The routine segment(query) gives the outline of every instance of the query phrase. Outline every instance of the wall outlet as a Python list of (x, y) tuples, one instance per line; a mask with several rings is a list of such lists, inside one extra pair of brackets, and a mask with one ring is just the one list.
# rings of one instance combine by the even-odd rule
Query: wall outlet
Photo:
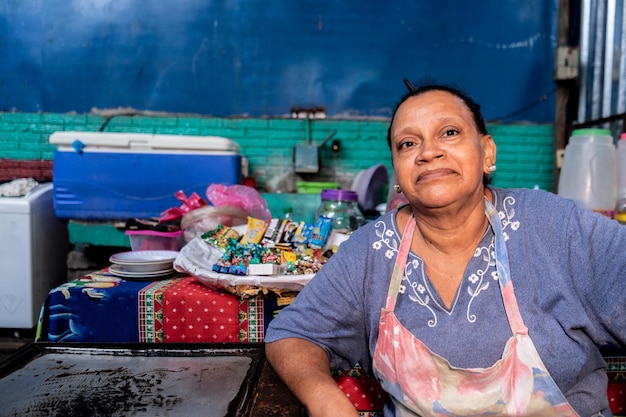
[(579, 57), (579, 49), (565, 46), (559, 46), (555, 53), (554, 80), (572, 80), (578, 78), (580, 60)]
[(560, 149), (556, 151), (555, 158), (555, 162), (557, 170), (562, 168), (565, 151), (564, 149)]

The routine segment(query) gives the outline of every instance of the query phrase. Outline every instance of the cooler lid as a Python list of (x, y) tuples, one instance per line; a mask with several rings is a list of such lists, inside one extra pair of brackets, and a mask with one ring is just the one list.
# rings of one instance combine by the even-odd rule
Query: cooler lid
[(91, 132), (69, 131), (58, 131), (50, 135), (49, 142), (60, 147), (73, 147), (78, 140), (85, 148), (103, 148), (123, 150), (151, 150), (160, 151), (176, 150), (232, 152), (237, 152), (241, 149), (237, 143), (227, 138), (215, 136), (197, 136), (153, 134), (118, 132)]

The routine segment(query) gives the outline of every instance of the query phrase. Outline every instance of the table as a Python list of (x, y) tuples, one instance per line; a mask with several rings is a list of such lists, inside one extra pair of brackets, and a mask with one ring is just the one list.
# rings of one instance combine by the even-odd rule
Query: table
[(1, 415), (78, 415), (149, 415), (239, 417), (288, 417), (304, 415), (302, 406), (277, 376), (265, 359), (262, 343), (123, 343), (117, 344), (36, 342), (25, 346), (8, 360), (0, 363), (0, 396), (3, 406)]
[(105, 268), (57, 287), (50, 291), (42, 307), (36, 334), (36, 341), (55, 342), (125, 342), (157, 343), (170, 342), (263, 342), (264, 334), (268, 324), (279, 309), (277, 296), (261, 296), (244, 300), (232, 294), (208, 288), (194, 277), (182, 274), (166, 279), (151, 281), (122, 279), (113, 275)]
[[(165, 344), (186, 343), (263, 343), (267, 325), (287, 302), (272, 294), (243, 299), (231, 293), (211, 289), (192, 276), (181, 274), (162, 280), (130, 280), (117, 277), (105, 268), (52, 289), (42, 306), (35, 338), (36, 343), (84, 343), (88, 344), (117, 343)], [(354, 374), (357, 370), (353, 370), (350, 375), (342, 373), (336, 376), (338, 383), (359, 409), (361, 417), (380, 416), (378, 412), (365, 410), (380, 410), (385, 399), (382, 389), (373, 378)], [(265, 369), (266, 378), (264, 384), (284, 386), (270, 369)], [(280, 388), (272, 391), (290, 404), (294, 401), (289, 393)], [(275, 404), (276, 410), (269, 410), (267, 415), (281, 416), (277, 411), (285, 404)]]
[[(281, 300), (275, 296), (259, 296), (243, 300), (233, 294), (209, 288), (192, 276), (181, 274), (165, 279), (153, 281), (129, 280), (116, 277), (105, 268), (55, 288), (49, 293), (42, 307), (36, 334), (36, 342), (55, 343), (63, 342), (114, 343), (126, 342), (137, 343), (214, 343), (218, 342), (237, 343), (262, 343), (268, 324), (283, 306)], [(380, 409), (385, 397), (376, 381), (353, 370), (336, 375), (336, 379), (342, 389), (352, 400), (359, 410)], [(609, 365), (609, 399), (613, 413), (622, 415), (626, 412), (626, 399), (624, 395), (626, 379), (625, 351), (605, 351), (605, 356)], [(360, 416), (380, 415), (363, 411)]]

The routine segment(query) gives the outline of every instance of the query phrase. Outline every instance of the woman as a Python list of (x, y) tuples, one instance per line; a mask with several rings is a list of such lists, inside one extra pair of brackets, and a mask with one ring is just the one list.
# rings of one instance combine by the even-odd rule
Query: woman
[(607, 218), (577, 206), (574, 202), (540, 190), (492, 188), (484, 181), (495, 168), (496, 148), (476, 103), (455, 88), (434, 85), (412, 90), (401, 100), (392, 117), (388, 138), (398, 186), (410, 203), (356, 230), (296, 299), (271, 322), (266, 337), (266, 355), (276, 371), (306, 407), (310, 416), (357, 416), (356, 411), (332, 378), (329, 369), (350, 368), (357, 363), (374, 373), (392, 399), (385, 405), (385, 416), (509, 415), (564, 416), (610, 416), (605, 365), (597, 346), (608, 344), (623, 346), (626, 340), (626, 228)]

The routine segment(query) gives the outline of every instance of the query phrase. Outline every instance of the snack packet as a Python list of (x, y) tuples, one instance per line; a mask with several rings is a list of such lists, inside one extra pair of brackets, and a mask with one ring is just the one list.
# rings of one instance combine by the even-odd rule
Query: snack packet
[(248, 217), (248, 226), (246, 231), (239, 242), (243, 245), (251, 243), (256, 244), (260, 243), (265, 233), (267, 227), (267, 223), (263, 220), (251, 217)]
[(201, 239), (223, 250), (227, 249), (232, 240), (238, 241), (241, 239), (241, 235), (236, 230), (229, 227), (220, 224), (214, 229), (206, 232), (201, 235)]
[(309, 242), (309, 247), (316, 249), (320, 249), (324, 248), (329, 237), (331, 232), (332, 220), (331, 218), (324, 216), (320, 216), (316, 222), (313, 229)]

